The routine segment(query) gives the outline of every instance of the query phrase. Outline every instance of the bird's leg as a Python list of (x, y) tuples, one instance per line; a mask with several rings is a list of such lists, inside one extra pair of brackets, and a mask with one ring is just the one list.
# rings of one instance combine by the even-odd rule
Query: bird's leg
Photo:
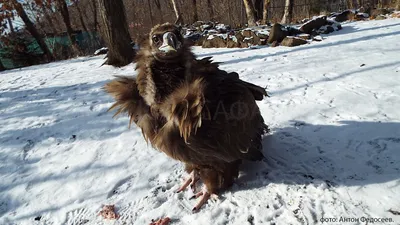
[(189, 178), (187, 178), (183, 184), (177, 191), (177, 193), (178, 193), (184, 190), (190, 185), (191, 188), (194, 193), (196, 190), (196, 186), (197, 180), (198, 182), (200, 178), (197, 170), (195, 169), (194, 168), (190, 174)]
[(204, 186), (203, 190), (197, 193), (190, 198), (190, 199), (197, 198), (201, 197), (200, 198), (198, 202), (195, 206), (192, 211), (194, 212), (198, 212), (198, 211), (210, 198), (214, 199), (218, 199), (218, 195), (214, 194), (210, 194), (210, 192), (208, 191), (206, 186)]

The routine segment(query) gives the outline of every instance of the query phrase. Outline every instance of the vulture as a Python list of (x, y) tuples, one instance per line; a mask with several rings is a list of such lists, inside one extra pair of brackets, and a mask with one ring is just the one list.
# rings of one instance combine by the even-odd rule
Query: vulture
[[(165, 23), (154, 26), (136, 56), (136, 64), (137, 76), (118, 76), (104, 85), (104, 90), (114, 98), (114, 103), (109, 110), (116, 110), (115, 116), (119, 114), (126, 114), (130, 117), (129, 126), (133, 123), (141, 130), (145, 140), (158, 150), (164, 153), (169, 157), (184, 163), (186, 172), (190, 175), (176, 192), (184, 191), (189, 185), (195, 194), (191, 197), (199, 199), (192, 211), (197, 212), (210, 198), (218, 197), (220, 192), (232, 186), (239, 173), (239, 167), (243, 160), (258, 161), (263, 159), (262, 148), (262, 136), (268, 133), (268, 127), (265, 123), (256, 102), (261, 100), (268, 95), (264, 88), (239, 79), (238, 73), (221, 70), (218, 63), (212, 62), (211, 57), (197, 59), (184, 39), (180, 27), (170, 23)], [(196, 184), (200, 180), (203, 184), (202, 189), (196, 193)]]

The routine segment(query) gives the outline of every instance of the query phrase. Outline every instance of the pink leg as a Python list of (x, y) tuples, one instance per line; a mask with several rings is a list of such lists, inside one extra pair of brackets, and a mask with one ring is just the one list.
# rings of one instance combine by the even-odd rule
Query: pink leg
[(200, 197), (200, 199), (193, 209), (191, 210), (194, 212), (198, 212), (201, 207), (211, 198), (216, 199), (218, 199), (218, 196), (215, 194), (210, 194), (207, 189), (206, 186), (203, 190), (197, 193), (189, 199), (197, 198)]
[(178, 193), (184, 190), (190, 185), (191, 188), (194, 193), (196, 189), (196, 184), (199, 179), (200, 179), (197, 170), (193, 170), (190, 174), (190, 176), (176, 192)]

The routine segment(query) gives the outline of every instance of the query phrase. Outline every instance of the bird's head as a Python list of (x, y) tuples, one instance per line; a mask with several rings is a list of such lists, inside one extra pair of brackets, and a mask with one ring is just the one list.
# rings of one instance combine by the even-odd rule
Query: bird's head
[(154, 57), (158, 60), (163, 61), (170, 61), (180, 56), (183, 52), (184, 39), (181, 31), (180, 27), (170, 23), (166, 23), (153, 27), (149, 35), (149, 41), (151, 48), (152, 53)]

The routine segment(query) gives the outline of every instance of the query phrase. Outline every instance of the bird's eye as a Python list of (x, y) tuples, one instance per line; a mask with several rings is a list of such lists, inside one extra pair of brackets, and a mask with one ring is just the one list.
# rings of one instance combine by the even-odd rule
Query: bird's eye
[(154, 43), (157, 43), (155, 44), (159, 43), (160, 40), (155, 34), (152, 38)]

